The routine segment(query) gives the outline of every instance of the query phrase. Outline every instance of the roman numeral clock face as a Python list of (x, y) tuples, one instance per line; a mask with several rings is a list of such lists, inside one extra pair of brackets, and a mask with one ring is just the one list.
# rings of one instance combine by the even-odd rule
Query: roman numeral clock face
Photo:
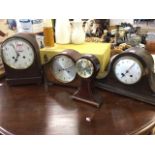
[(9, 39), (8, 41), (4, 43), (2, 52), (3, 56), (3, 59), (6, 64), (10, 67), (16, 69), (26, 69), (30, 67), (33, 63), (34, 59), (34, 54), (32, 46), (25, 40), (20, 38), (12, 38), (14, 39)]
[(128, 85), (137, 83), (141, 78), (143, 73), (143, 67), (140, 61), (134, 57), (130, 56), (123, 56), (116, 60), (116, 61), (113, 66), (113, 71), (115, 76), (121, 83), (126, 84)]

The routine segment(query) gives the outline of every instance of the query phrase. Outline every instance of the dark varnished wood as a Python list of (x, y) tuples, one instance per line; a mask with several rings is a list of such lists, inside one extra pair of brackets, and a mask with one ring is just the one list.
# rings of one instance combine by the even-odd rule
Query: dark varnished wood
[(6, 34), (0, 30), (0, 36), (5, 37)]
[(0, 128), (0, 135), (14, 135), (12, 133), (8, 131), (1, 127)]
[(81, 79), (80, 85), (78, 89), (76, 91), (72, 96), (73, 99), (84, 102), (88, 104), (90, 104), (96, 106), (98, 108), (100, 107), (103, 102), (103, 98), (97, 93), (96, 93), (94, 85), (94, 81), (93, 80), (89, 78), (90, 79)]
[(51, 84), (52, 83), (64, 86), (73, 87), (77, 87), (80, 83), (79, 77), (76, 75), (75, 79), (72, 81), (68, 83), (65, 83), (58, 81), (52, 71), (52, 69), (53, 63), (57, 56), (61, 56), (63, 55), (69, 57), (72, 61), (73, 59), (74, 64), (81, 56), (81, 55), (78, 51), (71, 49), (67, 49), (58, 54), (53, 57), (49, 60), (48, 59), (46, 55), (45, 56), (44, 58), (46, 63), (44, 66), (45, 79), (45, 83), (47, 86)]
[(29, 43), (32, 47), (34, 51), (34, 60), (32, 64), (29, 68), (25, 69), (14, 69), (7, 65), (3, 59), (3, 49), (2, 52), (2, 59), (4, 64), (6, 80), (10, 85), (16, 85), (38, 83), (38, 84), (42, 82), (42, 69), (41, 62), (39, 54), (39, 47), (34, 34), (28, 33), (18, 33), (8, 38), (3, 42), (1, 46), (3, 47), (3, 44), (11, 39), (15, 38), (19, 38)]
[(32, 135), (40, 134), (146, 134), (150, 133), (152, 129), (155, 124), (155, 106), (150, 105), (145, 103), (134, 100), (105, 91), (97, 90), (104, 99), (102, 106), (98, 109), (93, 106), (72, 100), (70, 96), (74, 93), (75, 89), (71, 88), (53, 85), (54, 86), (49, 87), (48, 91), (45, 92), (44, 85), (34, 85), (13, 87), (9, 87), (5, 82), (1, 81), (2, 85), (0, 88), (0, 134), (34, 134)]
[(88, 60), (93, 64), (94, 70), (93, 74), (88, 78), (84, 78), (79, 76), (80, 80), (80, 83), (78, 89), (72, 96), (72, 98), (77, 100), (80, 101), (85, 102), (89, 104), (93, 105), (97, 107), (101, 107), (100, 106), (102, 102), (102, 97), (101, 97), (97, 94), (96, 93), (94, 90), (95, 89), (94, 86), (94, 81), (96, 76), (99, 71), (100, 67), (100, 65), (99, 61), (96, 56), (92, 55), (85, 55), (78, 59), (84, 58)]
[[(129, 97), (151, 104), (155, 105), (155, 79), (154, 66), (154, 62), (152, 57), (148, 52), (143, 49), (137, 47), (133, 47), (129, 49), (128, 49), (124, 52), (120, 54), (115, 56), (116, 57), (111, 58), (111, 62), (109, 65), (108, 69), (107, 73), (108, 72), (107, 76), (103, 79), (101, 79), (96, 82), (96, 86), (102, 89)], [(132, 56), (134, 57), (142, 63), (143, 67), (143, 75), (141, 79), (137, 83), (130, 85), (123, 84), (116, 79), (114, 72), (114, 65), (117, 60), (121, 57), (123, 57), (124, 56)], [(129, 51), (131, 50), (135, 50), (135, 52), (133, 53)]]
[(155, 52), (155, 41), (146, 41), (146, 48), (145, 46), (146, 50), (147, 50), (152, 54), (154, 54)]

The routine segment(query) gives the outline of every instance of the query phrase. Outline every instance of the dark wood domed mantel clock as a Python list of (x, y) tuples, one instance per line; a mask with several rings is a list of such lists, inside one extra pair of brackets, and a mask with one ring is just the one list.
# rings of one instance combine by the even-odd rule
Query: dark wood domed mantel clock
[(72, 98), (76, 100), (82, 101), (95, 106), (98, 107), (100, 106), (102, 102), (102, 98), (97, 94), (95, 93), (94, 88), (94, 80), (96, 76), (99, 71), (100, 67), (100, 64), (96, 56), (92, 55), (83, 55), (82, 57), (78, 59), (76, 63), (76, 67), (77, 73), (80, 78), (80, 82), (81, 81), (77, 91), (72, 95)]
[(122, 53), (114, 56), (111, 59), (111, 61), (108, 68), (108, 73), (106, 77), (100, 80), (96, 81), (95, 85), (100, 88), (106, 90), (122, 95), (126, 96), (145, 102), (155, 105), (155, 80), (154, 65), (154, 61), (150, 53), (145, 50), (144, 48), (137, 47), (133, 47), (128, 49)]
[(16, 35), (10, 37), (3, 42), (1, 46), (1, 50), (2, 58), (4, 65), (6, 76), (6, 80), (8, 84), (13, 85), (29, 84), (38, 83), (38, 84), (41, 83), (42, 79), (42, 71), (39, 53), (39, 47), (35, 37), (35, 35), (27, 33), (21, 33), (17, 34), (14, 34)]

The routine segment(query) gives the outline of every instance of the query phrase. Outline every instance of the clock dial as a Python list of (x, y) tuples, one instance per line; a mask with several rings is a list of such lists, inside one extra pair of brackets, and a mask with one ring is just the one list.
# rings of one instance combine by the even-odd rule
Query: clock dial
[(25, 69), (29, 68), (32, 64), (34, 60), (34, 52), (32, 47), (26, 40), (19, 38), (12, 38), (14, 39), (9, 39), (9, 40), (5, 42), (2, 48), (3, 50), (2, 49), (3, 58), (5, 63), (12, 68), (17, 69)]
[(76, 75), (76, 73), (75, 62), (69, 57), (65, 55), (59, 55), (55, 56), (52, 62), (51, 69), (52, 72), (55, 78), (59, 81), (63, 83), (67, 83), (71, 82), (75, 79)]
[(116, 60), (116, 63), (115, 61), (113, 69), (114, 71), (115, 77), (121, 82), (125, 84), (134, 84), (138, 82), (141, 78), (143, 73), (143, 67), (139, 60), (134, 57), (130, 56), (123, 56)]
[(77, 72), (80, 77), (84, 78), (88, 78), (92, 76), (94, 72), (94, 67), (93, 63), (89, 60), (85, 58), (80, 58), (82, 59), (79, 59), (76, 63)]

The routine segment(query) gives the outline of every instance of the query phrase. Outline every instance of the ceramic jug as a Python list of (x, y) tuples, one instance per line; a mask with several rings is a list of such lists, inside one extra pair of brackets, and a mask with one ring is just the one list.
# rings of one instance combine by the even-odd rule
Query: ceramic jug
[(56, 19), (55, 31), (55, 35), (56, 43), (61, 44), (69, 44), (71, 41), (71, 25), (69, 20), (67, 19)]
[(81, 44), (85, 42), (85, 32), (83, 26), (83, 21), (81, 20), (73, 20), (72, 23), (72, 29), (71, 38), (71, 42), (75, 44)]

